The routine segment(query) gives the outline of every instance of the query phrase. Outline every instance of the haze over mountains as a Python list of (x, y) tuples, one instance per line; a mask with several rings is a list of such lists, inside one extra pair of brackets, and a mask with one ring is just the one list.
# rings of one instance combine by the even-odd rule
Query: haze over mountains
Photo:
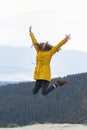
[[(0, 49), (0, 81), (28, 81), (33, 79), (33, 73), (35, 65), (35, 52), (34, 48), (26, 47), (17, 47), (5, 46), (1, 46)], [(60, 52), (55, 54), (52, 59), (51, 65), (52, 71), (52, 78), (57, 77), (62, 77), (71, 74), (73, 74), (87, 72), (87, 52), (78, 51), (74, 50), (61, 50)]]

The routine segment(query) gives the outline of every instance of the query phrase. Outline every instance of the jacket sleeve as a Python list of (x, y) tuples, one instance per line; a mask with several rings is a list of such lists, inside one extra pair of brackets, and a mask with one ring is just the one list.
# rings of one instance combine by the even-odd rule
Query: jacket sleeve
[(54, 54), (61, 49), (59, 48), (64, 45), (67, 41), (67, 39), (65, 38), (61, 41), (55, 46), (51, 49), (51, 54)]
[[(32, 32), (30, 32), (30, 36), (33, 44), (34, 44), (38, 41), (37, 40)], [(37, 50), (35, 51), (39, 51), (39, 49), (37, 45), (34, 45), (34, 48)]]

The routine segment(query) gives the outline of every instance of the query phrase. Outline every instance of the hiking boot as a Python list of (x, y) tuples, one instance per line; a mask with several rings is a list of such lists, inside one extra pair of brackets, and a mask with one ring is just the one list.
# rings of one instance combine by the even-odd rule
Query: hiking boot
[(68, 81), (64, 80), (57, 80), (56, 86), (59, 87), (57, 86), (61, 86), (68, 83)]

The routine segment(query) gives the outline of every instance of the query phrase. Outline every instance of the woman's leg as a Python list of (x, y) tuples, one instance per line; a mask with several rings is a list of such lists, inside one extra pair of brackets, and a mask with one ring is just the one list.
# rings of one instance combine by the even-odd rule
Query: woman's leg
[(35, 87), (33, 89), (33, 94), (37, 94), (42, 85), (42, 80), (36, 80)]
[[(65, 84), (69, 82), (65, 80), (57, 80), (57, 82), (51, 86), (49, 86), (49, 83), (51, 82), (45, 80), (42, 80), (42, 93), (43, 95), (46, 95), (55, 89), (55, 88), (63, 86)], [(49, 87), (48, 86), (49, 86)]]
[(42, 83), (42, 93), (43, 95), (47, 95), (49, 93), (56, 88), (53, 86), (53, 85), (48, 88), (50, 82), (45, 80), (43, 80)]

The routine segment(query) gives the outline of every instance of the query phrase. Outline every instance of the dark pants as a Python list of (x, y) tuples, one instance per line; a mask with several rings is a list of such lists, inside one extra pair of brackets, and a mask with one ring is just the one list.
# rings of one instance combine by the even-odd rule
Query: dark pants
[(45, 80), (36, 80), (35, 86), (33, 90), (33, 94), (37, 94), (41, 87), (42, 89), (42, 94), (45, 95), (46, 95), (54, 89), (56, 89), (52, 86), (48, 87), (50, 82)]

